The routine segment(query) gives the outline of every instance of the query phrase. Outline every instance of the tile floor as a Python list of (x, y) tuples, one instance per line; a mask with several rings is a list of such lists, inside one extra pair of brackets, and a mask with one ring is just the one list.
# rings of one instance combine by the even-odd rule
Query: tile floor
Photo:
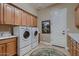
[(70, 56), (69, 52), (63, 48), (61, 48), (53, 46), (47, 45), (40, 43), (37, 47), (33, 49), (28, 53), (24, 56), (29, 56), (31, 53), (37, 49), (42, 48), (47, 48), (45, 47), (57, 49), (65, 54), (65, 55)]

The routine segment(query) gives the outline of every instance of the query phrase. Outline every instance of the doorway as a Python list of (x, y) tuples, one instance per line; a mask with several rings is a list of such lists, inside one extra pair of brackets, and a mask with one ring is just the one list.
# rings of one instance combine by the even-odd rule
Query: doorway
[(54, 45), (62, 47), (67, 48), (67, 8), (62, 8), (64, 9), (58, 9), (54, 11), (53, 16), (53, 21), (50, 22), (52, 22), (51, 25), (52, 23), (51, 28), (51, 33), (52, 31), (51, 36), (51, 44)]

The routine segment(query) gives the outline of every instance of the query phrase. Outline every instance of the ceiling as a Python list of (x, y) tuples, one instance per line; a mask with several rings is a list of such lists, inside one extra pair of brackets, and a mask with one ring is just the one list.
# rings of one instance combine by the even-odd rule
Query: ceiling
[(55, 4), (57, 3), (31, 3), (31, 4), (35, 9), (39, 10), (50, 6)]

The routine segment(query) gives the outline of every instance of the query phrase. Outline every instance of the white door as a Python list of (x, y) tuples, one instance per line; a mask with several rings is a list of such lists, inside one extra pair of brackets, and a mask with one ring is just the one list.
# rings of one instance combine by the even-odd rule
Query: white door
[(67, 24), (66, 25), (67, 16), (67, 9), (65, 8), (61, 9), (59, 9), (55, 10), (53, 17), (53, 19), (51, 29), (52, 32), (51, 37), (52, 41), (51, 42), (52, 44), (57, 46), (66, 47), (66, 42), (67, 44), (66, 40), (67, 32), (66, 34), (67, 30), (67, 26), (66, 28)]

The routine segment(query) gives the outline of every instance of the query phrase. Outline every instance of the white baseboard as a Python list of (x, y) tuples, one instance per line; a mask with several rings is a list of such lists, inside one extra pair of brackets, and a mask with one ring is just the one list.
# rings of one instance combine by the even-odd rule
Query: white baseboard
[(48, 45), (52, 46), (52, 44), (47, 42), (41, 41), (39, 42), (42, 44)]

